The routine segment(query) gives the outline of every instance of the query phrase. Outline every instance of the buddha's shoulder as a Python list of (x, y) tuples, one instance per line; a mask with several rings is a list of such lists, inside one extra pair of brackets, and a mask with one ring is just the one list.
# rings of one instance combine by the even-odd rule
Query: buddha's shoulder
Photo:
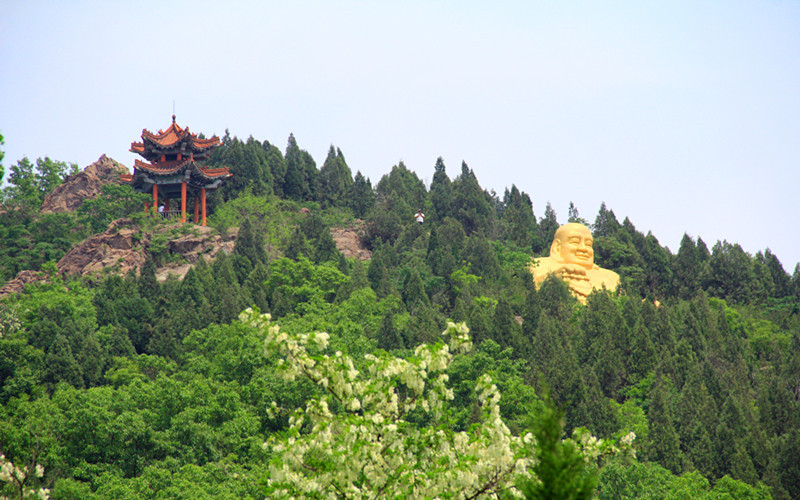
[(611, 289), (616, 287), (619, 283), (620, 279), (619, 275), (615, 272), (611, 270), (596, 266), (590, 273), (592, 280), (605, 284), (607, 288)]
[(547, 272), (553, 269), (562, 264), (558, 262), (550, 257), (540, 257), (538, 258), (534, 258), (529, 265), (530, 269), (537, 273), (542, 272)]

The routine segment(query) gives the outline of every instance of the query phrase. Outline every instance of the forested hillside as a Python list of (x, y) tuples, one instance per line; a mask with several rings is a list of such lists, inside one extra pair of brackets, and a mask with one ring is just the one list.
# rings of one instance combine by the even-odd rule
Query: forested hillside
[[(180, 258), (154, 243), (140, 271), (83, 278), (59, 275), (54, 263), (81, 240), (105, 229), (112, 220), (128, 216), (144, 228), (173, 223), (142, 214), (142, 197), (126, 186), (112, 185), (73, 212), (40, 214), (42, 201), (74, 167), (47, 158), (8, 166), (0, 213), (0, 284), (23, 270), (40, 271), (46, 280), (0, 302), (0, 448), (4, 465), (0, 494), (15, 495), (45, 487), (54, 498), (266, 498), (282, 494), (346, 498), (419, 495), (465, 498), (509, 495), (514, 484), (532, 498), (554, 498), (559, 484), (543, 464), (570, 471), (566, 488), (602, 498), (798, 498), (800, 490), (800, 267), (789, 274), (769, 249), (752, 256), (736, 244), (684, 237), (675, 254), (633, 225), (634, 213), (620, 220), (604, 203), (594, 217), (583, 218), (574, 204), (564, 220), (549, 205), (543, 215), (533, 214), (531, 196), (546, 200), (548, 192), (526, 193), (512, 185), (501, 194), (486, 191), (466, 162), (449, 172), (441, 158), (435, 163), (430, 187), (401, 162), (375, 182), (351, 171), (341, 150), (332, 146), (320, 167), (291, 135), (284, 151), (269, 142), (226, 136), (209, 163), (229, 167), (234, 176), (209, 198), (209, 224), (221, 232), (239, 227), (234, 250), (211, 261), (200, 260), (182, 279), (156, 280), (156, 266)], [(556, 278), (536, 290), (527, 267), (531, 257), (545, 255), (559, 225), (568, 221), (589, 224), (595, 237), (595, 263), (622, 276), (618, 293), (594, 292), (582, 306)], [(337, 249), (329, 229), (350, 224), (364, 220), (363, 242), (372, 252), (371, 260), (346, 259)], [(371, 474), (378, 461), (394, 464), (378, 481)], [(516, 469), (532, 470), (543, 482), (525, 481)], [(517, 461), (492, 455), (502, 443)], [(422, 226), (412, 217), (420, 207), (427, 215)], [(463, 337), (465, 323), (473, 348)]]

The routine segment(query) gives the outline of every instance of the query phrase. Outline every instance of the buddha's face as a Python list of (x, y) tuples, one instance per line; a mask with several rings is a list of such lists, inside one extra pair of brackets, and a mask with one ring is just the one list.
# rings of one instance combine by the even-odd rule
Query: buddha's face
[(580, 265), (588, 269), (592, 268), (594, 252), (593, 249), (593, 238), (588, 228), (582, 224), (574, 223), (569, 223), (562, 226), (557, 230), (551, 249), (551, 257), (565, 263)]

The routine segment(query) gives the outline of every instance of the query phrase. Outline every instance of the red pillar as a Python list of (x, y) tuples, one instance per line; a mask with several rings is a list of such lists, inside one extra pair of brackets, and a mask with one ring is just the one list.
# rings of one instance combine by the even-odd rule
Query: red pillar
[(197, 196), (195, 196), (194, 199), (194, 223), (197, 224), (199, 220), (199, 200)]
[(154, 213), (157, 213), (158, 209), (158, 189), (157, 184), (154, 184), (152, 193), (153, 195), (153, 209)]
[(185, 181), (181, 185), (181, 222), (184, 223), (186, 222), (186, 205), (187, 189), (187, 185)]
[(201, 191), (201, 195), (202, 215), (202, 226), (206, 226), (206, 189), (202, 187)]
[(169, 212), (170, 208), (170, 201), (168, 198), (165, 202), (165, 212)]

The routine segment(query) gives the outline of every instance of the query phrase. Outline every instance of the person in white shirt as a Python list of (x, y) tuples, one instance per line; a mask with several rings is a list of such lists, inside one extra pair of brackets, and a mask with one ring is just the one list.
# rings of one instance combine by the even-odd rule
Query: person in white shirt
[(423, 225), (425, 216), (421, 209), (420, 208), (416, 214), (415, 215), (415, 219), (418, 224)]

